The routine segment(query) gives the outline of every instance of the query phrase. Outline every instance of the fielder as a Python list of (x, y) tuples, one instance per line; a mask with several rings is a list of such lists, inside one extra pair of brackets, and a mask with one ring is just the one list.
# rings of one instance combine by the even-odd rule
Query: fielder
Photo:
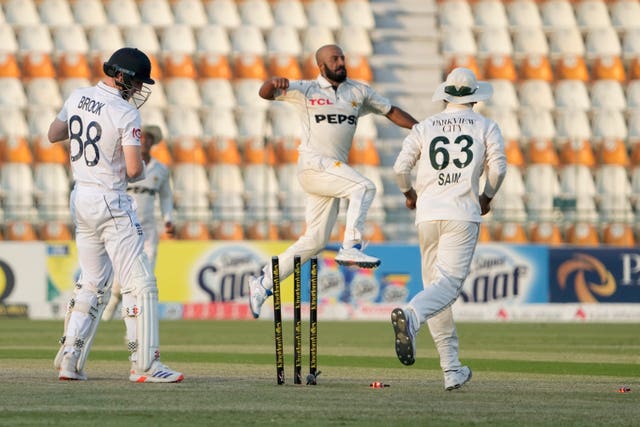
[[(335, 45), (325, 45), (315, 52), (320, 74), (315, 81), (290, 81), (286, 78), (276, 77), (266, 80), (258, 92), (263, 99), (289, 102), (294, 106), (301, 118), (303, 136), (298, 151), (298, 179), (307, 196), (305, 217), (306, 232), (283, 253), (279, 255), (281, 281), (293, 273), (293, 255), (300, 255), (302, 264), (325, 247), (337, 218), (340, 198), (347, 198), (349, 202), (346, 217), (344, 240), (335, 260), (340, 265), (353, 265), (364, 268), (376, 268), (381, 261), (362, 252), (362, 228), (376, 192), (375, 184), (347, 164), (348, 156), (359, 117), (371, 113), (383, 115), (398, 126), (409, 129), (417, 122), (413, 117), (378, 94), (368, 85), (347, 78), (345, 58), (341, 48)], [(263, 276), (250, 278), (250, 307), (254, 317), (258, 318), (264, 301), (271, 294), (272, 282), (271, 265), (267, 264), (263, 270)]]
[(70, 207), (75, 227), (80, 271), (74, 294), (68, 306), (61, 346), (54, 362), (60, 380), (87, 380), (83, 369), (110, 291), (109, 287), (111, 279), (122, 284), (122, 300), (131, 365), (129, 380), (133, 382), (178, 382), (183, 380), (183, 374), (172, 370), (160, 362), (156, 279), (143, 248), (144, 241), (142, 229), (135, 212), (132, 199), (126, 192), (127, 183), (138, 181), (145, 178), (145, 165), (141, 157), (140, 138), (141, 132), (139, 108), (146, 100), (151, 92), (147, 85), (154, 84), (150, 76), (152, 64), (144, 53), (134, 48), (123, 48), (116, 51), (103, 66), (105, 76), (96, 86), (77, 89), (68, 98), (49, 129), (48, 138), (52, 143), (69, 139), (70, 162), (75, 184), (70, 197)]
[[(171, 237), (175, 235), (175, 228), (173, 222), (173, 195), (170, 180), (170, 169), (150, 155), (152, 146), (162, 141), (163, 137), (161, 129), (156, 125), (143, 127), (141, 135), (141, 155), (146, 166), (144, 179), (128, 185), (127, 191), (134, 199), (137, 215), (140, 220), (144, 234), (144, 250), (149, 260), (152, 271), (155, 271), (159, 234), (155, 216), (156, 195), (159, 202), (165, 234)], [(119, 282), (114, 282), (111, 292), (111, 296), (102, 315), (103, 321), (112, 319), (121, 300), (121, 288)]]
[[(390, 315), (395, 334), (395, 347), (398, 358), (405, 366), (415, 363), (415, 337), (423, 323), (427, 322), (440, 357), (440, 364), (444, 374), (444, 386), (446, 390), (459, 388), (471, 379), (472, 371), (461, 363), (458, 356), (458, 338), (452, 314), (451, 306), (457, 299), (468, 274), (478, 238), (481, 216), (489, 212), (491, 200), (499, 189), (506, 173), (506, 161), (502, 133), (495, 122), (473, 111), (474, 103), (491, 98), (493, 90), (489, 83), (477, 81), (473, 72), (465, 68), (455, 68), (434, 93), (432, 100), (446, 102), (445, 110), (418, 123), (405, 139), (394, 166), (399, 188), (405, 195), (407, 208), (416, 210), (416, 220), (421, 252), (423, 289), (403, 308), (395, 308)], [(479, 181), (485, 167), (486, 182), (479, 196)], [(418, 168), (415, 190), (411, 182), (411, 170)]]

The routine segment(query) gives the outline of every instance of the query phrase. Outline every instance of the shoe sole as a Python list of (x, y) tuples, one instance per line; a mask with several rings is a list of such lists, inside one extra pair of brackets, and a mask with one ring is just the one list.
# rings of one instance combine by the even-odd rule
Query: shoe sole
[(446, 391), (451, 391), (457, 389), (459, 389), (464, 385), (471, 380), (472, 376), (472, 372), (470, 368), (469, 369), (469, 374), (467, 378), (461, 383), (445, 388)]
[(405, 314), (403, 310), (398, 307), (391, 312), (391, 321), (394, 329), (395, 337), (395, 348), (398, 359), (405, 365), (409, 366), (415, 364), (414, 346), (407, 329), (407, 322)]
[(129, 379), (131, 382), (140, 383), (178, 383), (184, 380), (184, 375), (181, 374), (177, 379), (173, 380), (168, 380), (164, 379), (145, 376), (131, 377), (131, 375)]
[(81, 376), (77, 374), (65, 371), (61, 371), (59, 374), (59, 380), (62, 381), (84, 381), (88, 378)]
[(355, 266), (362, 268), (370, 269), (377, 268), (381, 263), (380, 259), (376, 262), (368, 262), (344, 260), (340, 260), (336, 259), (336, 263), (342, 266), (350, 267)]

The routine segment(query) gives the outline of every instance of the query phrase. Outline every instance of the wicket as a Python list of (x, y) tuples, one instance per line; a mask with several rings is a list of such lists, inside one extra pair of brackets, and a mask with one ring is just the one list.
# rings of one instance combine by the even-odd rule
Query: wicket
[[(293, 262), (293, 280), (294, 284), (293, 321), (294, 371), (293, 369), (294, 384), (302, 384), (302, 333), (301, 310), (301, 256), (295, 255)], [(313, 256), (310, 260), (310, 298), (309, 333), (310, 353), (309, 357), (310, 373), (307, 379), (307, 385), (316, 385), (315, 379), (320, 373), (317, 369), (317, 305), (318, 293), (317, 289), (318, 279), (318, 258)], [(273, 298), (276, 359), (277, 385), (285, 384), (282, 312), (280, 288), (279, 259), (276, 255), (272, 258), (273, 288)]]

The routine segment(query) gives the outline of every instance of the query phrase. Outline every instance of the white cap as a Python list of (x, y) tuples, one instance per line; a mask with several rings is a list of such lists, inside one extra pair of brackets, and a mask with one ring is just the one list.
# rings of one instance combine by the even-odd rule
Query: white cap
[(444, 100), (456, 104), (463, 104), (477, 102), (489, 99), (493, 93), (493, 89), (490, 83), (477, 80), (475, 74), (470, 69), (458, 67), (452, 70), (447, 77), (445, 82), (439, 85), (432, 98), (432, 101), (439, 101)]

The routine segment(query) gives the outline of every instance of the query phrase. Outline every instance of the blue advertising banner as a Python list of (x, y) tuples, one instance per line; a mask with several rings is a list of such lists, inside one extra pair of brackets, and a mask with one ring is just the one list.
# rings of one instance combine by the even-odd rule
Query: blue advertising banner
[(630, 248), (586, 248), (575, 247), (563, 249), (550, 249), (550, 268), (549, 272), (550, 296), (550, 302), (567, 303), (635, 303), (640, 302), (640, 249)]

